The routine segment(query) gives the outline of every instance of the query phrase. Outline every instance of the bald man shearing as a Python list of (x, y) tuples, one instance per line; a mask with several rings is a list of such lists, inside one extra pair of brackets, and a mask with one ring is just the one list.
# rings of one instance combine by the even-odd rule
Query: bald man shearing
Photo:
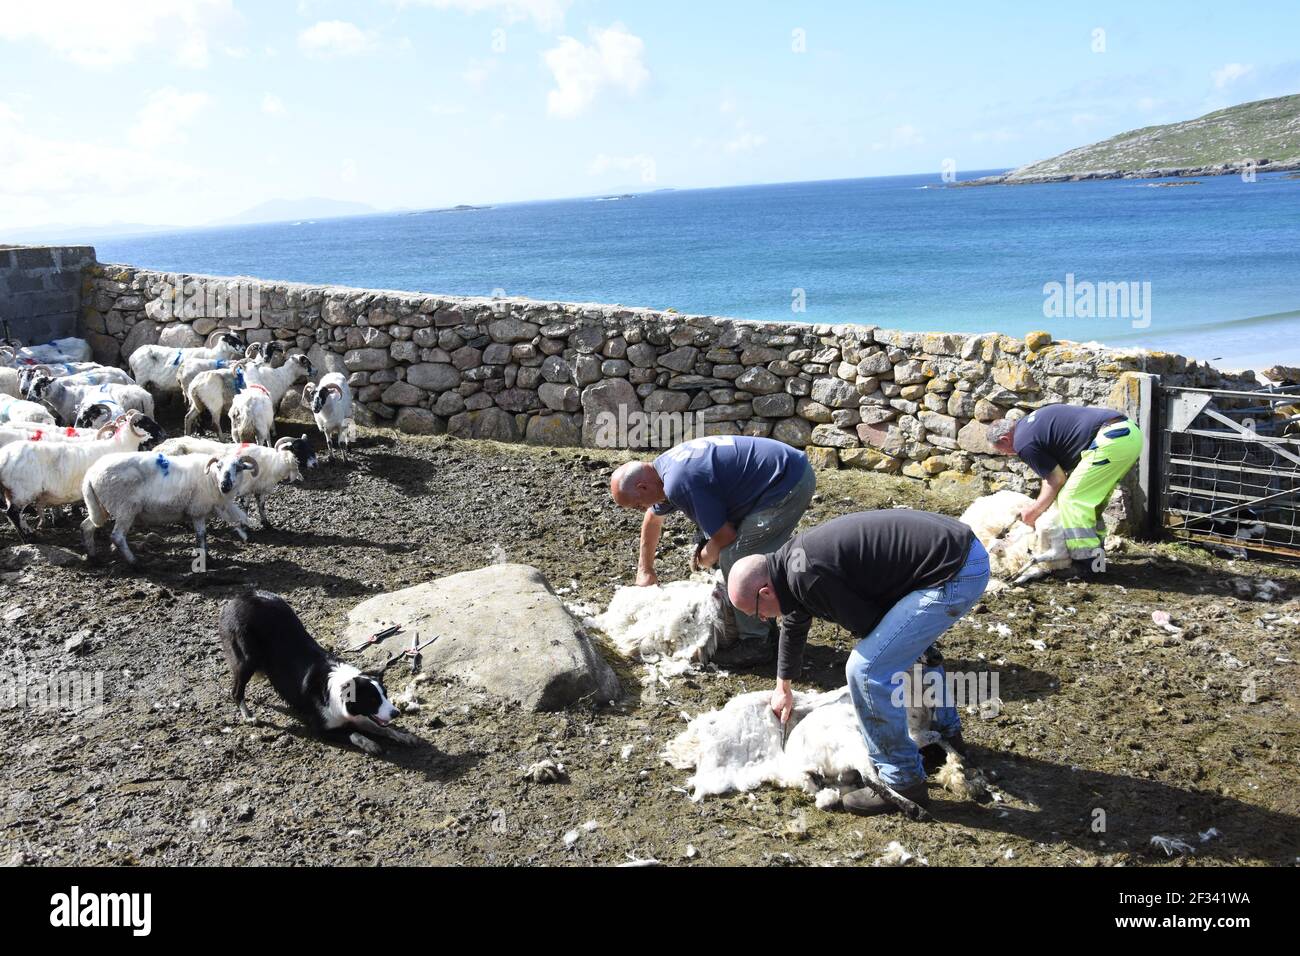
[[(694, 522), (704, 540), (696, 546), (692, 569), (719, 566), (727, 579), (735, 562), (746, 555), (771, 553), (788, 540), (811, 502), (817, 480), (804, 452), (772, 439), (744, 436), (711, 436), (681, 443), (650, 462), (627, 462), (613, 473), (610, 489), (614, 502), (622, 507), (644, 509), (639, 548), (637, 585), (656, 585), (655, 558), (666, 515), (681, 511)], [(722, 666), (742, 667), (765, 663), (775, 659), (777, 645), (766, 624), (751, 614), (735, 613), (735, 642), (729, 646), (721, 643), (713, 659)]]
[[(781, 622), (777, 682), (770, 706), (785, 724), (793, 710), (792, 680), (799, 678), (808, 631), (814, 616), (833, 622), (859, 639), (846, 665), (848, 688), (866, 744), (881, 781), (923, 807), (929, 803), (925, 766), (917, 745), (908, 734), (906, 706), (895, 694), (904, 673), (981, 598), (989, 578), (988, 555), (968, 526), (953, 518), (909, 509), (858, 512), (837, 518), (797, 535), (773, 554), (744, 557), (735, 563), (728, 584), (729, 596), (738, 611)], [(843, 807), (859, 816), (897, 812), (896, 806), (867, 788), (844, 795)], [(961, 750), (961, 723), (952, 700), (935, 709), (932, 727)], [(937, 686), (947, 687), (941, 665), (926, 664), (925, 673), (938, 672)]]

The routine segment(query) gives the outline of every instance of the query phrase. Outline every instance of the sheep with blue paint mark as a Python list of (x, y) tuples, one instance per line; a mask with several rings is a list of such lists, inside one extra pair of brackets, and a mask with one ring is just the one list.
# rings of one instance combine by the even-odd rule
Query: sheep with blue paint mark
[(155, 452), (111, 455), (98, 461), (86, 472), (81, 489), (88, 516), (81, 526), (83, 540), (88, 556), (95, 556), (95, 532), (113, 521), (112, 541), (124, 560), (133, 566), (139, 562), (127, 543), (127, 534), (138, 520), (148, 524), (189, 523), (195, 530), (200, 562), (207, 563), (207, 522), (218, 517), (232, 525), (245, 542), (248, 519), (236, 500), (258, 475), (259, 465), (248, 455), (228, 454), (220, 457), (201, 454), (170, 456)]

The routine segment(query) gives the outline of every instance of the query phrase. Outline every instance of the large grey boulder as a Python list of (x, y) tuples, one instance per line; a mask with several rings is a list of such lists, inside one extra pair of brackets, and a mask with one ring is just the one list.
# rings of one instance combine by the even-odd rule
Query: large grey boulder
[(500, 564), (457, 574), (368, 599), (351, 611), (341, 644), (349, 647), (394, 624), (401, 625), (403, 631), (365, 650), (366, 666), (375, 666), (407, 647), (417, 632), (421, 643), (436, 635), (438, 640), (421, 651), (421, 669), (436, 676), (452, 676), (535, 711), (558, 710), (588, 698), (601, 703), (617, 699), (621, 693), (617, 677), (537, 569), (523, 564)]
[(634, 420), (642, 411), (642, 405), (633, 386), (626, 379), (606, 379), (583, 390), (581, 397), (583, 415), (582, 440), (585, 447), (623, 447), (625, 436), (619, 435), (620, 425)]

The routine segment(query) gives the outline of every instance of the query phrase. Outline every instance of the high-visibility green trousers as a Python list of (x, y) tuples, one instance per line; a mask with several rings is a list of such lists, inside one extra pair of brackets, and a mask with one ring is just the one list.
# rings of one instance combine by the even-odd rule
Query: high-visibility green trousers
[(1126, 420), (1105, 425), (1098, 432), (1091, 447), (1082, 454), (1079, 464), (1071, 473), (1057, 498), (1057, 504), (1069, 556), (1073, 560), (1091, 559), (1103, 553), (1104, 525), (1101, 515), (1115, 487), (1139, 458), (1143, 445), (1143, 436), (1134, 421)]

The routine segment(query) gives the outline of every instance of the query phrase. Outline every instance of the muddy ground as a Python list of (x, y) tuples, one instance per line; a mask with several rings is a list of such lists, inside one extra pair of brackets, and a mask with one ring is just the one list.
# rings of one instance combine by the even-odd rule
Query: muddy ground
[[(1040, 583), (986, 598), (943, 642), (950, 668), (998, 670), (1004, 710), (995, 718), (965, 717), (973, 761), (993, 776), (1002, 801), (982, 805), (958, 800), (933, 787), (934, 823), (820, 812), (803, 793), (767, 790), (692, 803), (681, 790), (686, 776), (657, 758), (663, 744), (685, 726), (682, 716), (717, 707), (737, 693), (770, 687), (771, 670), (689, 677), (643, 702), (637, 667), (620, 666), (628, 698), (618, 705), (534, 715), (455, 682), (424, 683), (421, 710), (401, 719), (425, 744), (374, 758), (312, 738), (258, 680), (249, 694), (264, 726), (236, 723), (215, 630), (219, 604), (250, 581), (284, 595), (323, 642), (331, 647), (349, 609), (370, 595), (505, 558), (538, 566), (568, 597), (604, 605), (615, 585), (632, 581), (639, 516), (610, 506), (606, 480), (617, 455), (366, 433), (350, 463), (325, 464), (270, 505), (276, 526), (241, 546), (227, 528), (214, 531), (209, 572), (190, 573), (192, 533), (179, 527), (134, 534), (148, 567), (134, 574), (118, 562), (32, 565), (0, 575), (0, 647), (11, 675), (20, 651), (29, 687), (41, 675), (67, 671), (103, 674), (103, 710), (97, 717), (0, 702), (0, 862), (36, 864), (617, 864), (647, 857), (674, 864), (871, 864), (894, 839), (931, 865), (1095, 865), (1294, 864), (1300, 852), (1298, 669), (1300, 570), (1278, 563), (1231, 561), (1188, 548), (1129, 544), (1113, 558), (1108, 584)], [(904, 504), (958, 513), (964, 502), (930, 495), (910, 481), (842, 472), (822, 474), (808, 524), (853, 510)], [(802, 689), (840, 687), (849, 636), (821, 624), (813, 632)], [(670, 523), (659, 567), (664, 581), (685, 575), (691, 529), (679, 517)], [(543, 756), (563, 762), (570, 780), (552, 785), (521, 782), (522, 769)], [(41, 541), (81, 552), (74, 525), (43, 531)], [(1158, 834), (1188, 844), (1170, 855), (1150, 842)], [(1180, 636), (1151, 623), (1157, 609), (1169, 611)], [(1278, 582), (1280, 593), (1258, 594), (1261, 579)], [(567, 849), (563, 835), (577, 827), (582, 835)], [(16, 543), (6, 526), (0, 548)]]

